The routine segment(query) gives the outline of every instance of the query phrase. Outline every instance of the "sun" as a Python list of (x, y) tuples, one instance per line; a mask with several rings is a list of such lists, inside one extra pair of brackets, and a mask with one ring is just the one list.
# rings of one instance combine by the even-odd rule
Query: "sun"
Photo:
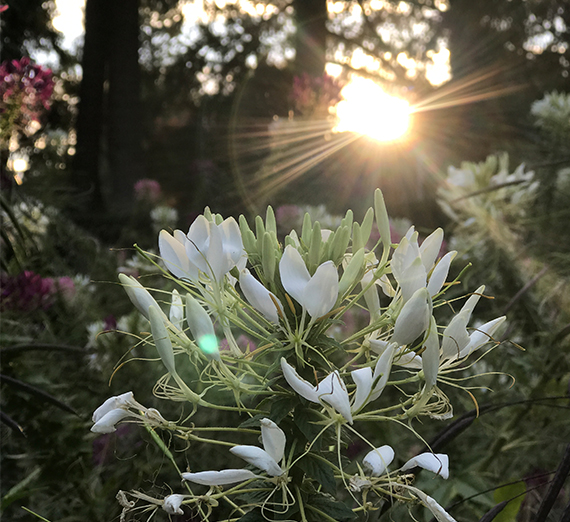
[(342, 100), (338, 103), (335, 109), (338, 122), (333, 131), (338, 132), (351, 132), (367, 136), (376, 140), (385, 142), (398, 140), (405, 136), (409, 128), (411, 109), (407, 101), (387, 94), (378, 84), (371, 80), (359, 77), (355, 77), (341, 90)]

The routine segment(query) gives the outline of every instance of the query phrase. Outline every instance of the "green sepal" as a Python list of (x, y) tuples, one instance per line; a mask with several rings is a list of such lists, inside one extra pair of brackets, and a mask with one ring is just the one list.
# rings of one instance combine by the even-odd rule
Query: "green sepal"
[(308, 213), (305, 213), (302, 228), (301, 239), (304, 244), (304, 246), (308, 246), (310, 243), (312, 232), (312, 224), (310, 216)]
[(276, 236), (277, 232), (277, 227), (275, 215), (273, 210), (271, 206), (268, 206), (266, 212), (266, 220), (265, 225), (266, 231), (270, 232), (272, 235)]
[(262, 255), (261, 259), (263, 271), (265, 278), (268, 283), (274, 281), (276, 262), (276, 257), (274, 245), (272, 237), (269, 232), (265, 232), (262, 238)]
[(360, 248), (352, 257), (341, 278), (339, 284), (339, 296), (343, 297), (346, 292), (350, 291), (355, 284), (361, 280), (364, 274), (365, 262), (365, 248)]
[(347, 226), (343, 226), (338, 229), (335, 235), (334, 240), (331, 246), (331, 258), (336, 265), (339, 265), (342, 260), (347, 248), (350, 241), (350, 230)]
[(315, 222), (313, 228), (310, 241), (309, 248), (309, 254), (308, 259), (309, 271), (312, 273), (319, 265), (321, 248), (322, 240), (321, 227), (319, 222)]
[(361, 229), (360, 225), (355, 221), (352, 228), (352, 248), (353, 252), (359, 250), (364, 247)]
[(375, 215), (378, 229), (380, 233), (382, 243), (385, 250), (388, 251), (391, 246), (391, 237), (389, 219), (382, 191), (380, 189), (376, 189), (374, 195), (374, 203)]
[(363, 243), (362, 246), (366, 246), (370, 237), (374, 220), (374, 210), (371, 208), (369, 208), (362, 222), (361, 227), (361, 235)]

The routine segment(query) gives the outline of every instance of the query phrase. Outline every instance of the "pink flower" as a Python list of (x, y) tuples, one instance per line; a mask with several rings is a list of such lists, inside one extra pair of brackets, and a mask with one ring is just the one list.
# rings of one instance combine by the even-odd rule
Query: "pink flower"
[(76, 290), (75, 285), (73, 279), (67, 276), (64, 276), (57, 279), (56, 285), (59, 292), (66, 302), (71, 302), (76, 294)]
[(141, 179), (135, 183), (134, 187), (135, 195), (136, 199), (140, 201), (146, 201), (152, 203), (157, 203), (161, 196), (161, 187), (159, 182), (155, 180), (151, 179)]

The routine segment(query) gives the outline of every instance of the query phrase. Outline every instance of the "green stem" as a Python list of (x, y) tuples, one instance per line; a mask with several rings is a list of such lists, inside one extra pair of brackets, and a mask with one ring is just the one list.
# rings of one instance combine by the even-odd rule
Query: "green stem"
[(307, 522), (304, 506), (301, 494), (299, 487), (295, 484), (295, 489), (300, 511), (301, 517), (301, 521), (303, 522)]

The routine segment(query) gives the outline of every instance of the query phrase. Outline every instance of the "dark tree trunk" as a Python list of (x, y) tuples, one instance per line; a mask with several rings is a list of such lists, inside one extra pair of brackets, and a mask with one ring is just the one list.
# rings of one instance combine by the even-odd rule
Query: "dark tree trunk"
[(77, 222), (91, 229), (101, 229), (110, 240), (119, 232), (107, 227), (110, 222), (120, 227), (132, 210), (133, 186), (137, 179), (144, 177), (142, 153), (142, 119), (140, 97), (140, 70), (138, 61), (139, 33), (138, 0), (87, 0), (85, 18), (85, 40), (82, 65), (83, 75), (80, 91), (79, 113), (77, 123), (77, 151), (74, 163), (73, 179), (76, 195), (72, 211)]
[(75, 190), (75, 196), (72, 206), (72, 214), (79, 223), (88, 223), (92, 216), (103, 212), (103, 202), (101, 190), (100, 169), (101, 152), (100, 147), (103, 127), (105, 67), (109, 37), (107, 18), (109, 0), (88, 0), (85, 9), (85, 36), (83, 52), (79, 110), (76, 127), (77, 135), (77, 150), (73, 165), (72, 184)]
[(134, 182), (143, 177), (142, 142), (142, 119), (140, 95), (140, 83), (141, 75), (138, 61), (139, 35), (138, 0), (122, 0), (113, 2), (112, 9), (113, 31), (109, 56), (108, 152), (109, 156), (109, 208), (114, 215), (127, 216), (132, 208)]
[(305, 73), (315, 77), (323, 75), (326, 61), (326, 46), (327, 34), (326, 23), (328, 18), (328, 14), (326, 0), (294, 0), (293, 5), (295, 10), (297, 30), (295, 38), (295, 44), (296, 54), (294, 70), (297, 75)]

